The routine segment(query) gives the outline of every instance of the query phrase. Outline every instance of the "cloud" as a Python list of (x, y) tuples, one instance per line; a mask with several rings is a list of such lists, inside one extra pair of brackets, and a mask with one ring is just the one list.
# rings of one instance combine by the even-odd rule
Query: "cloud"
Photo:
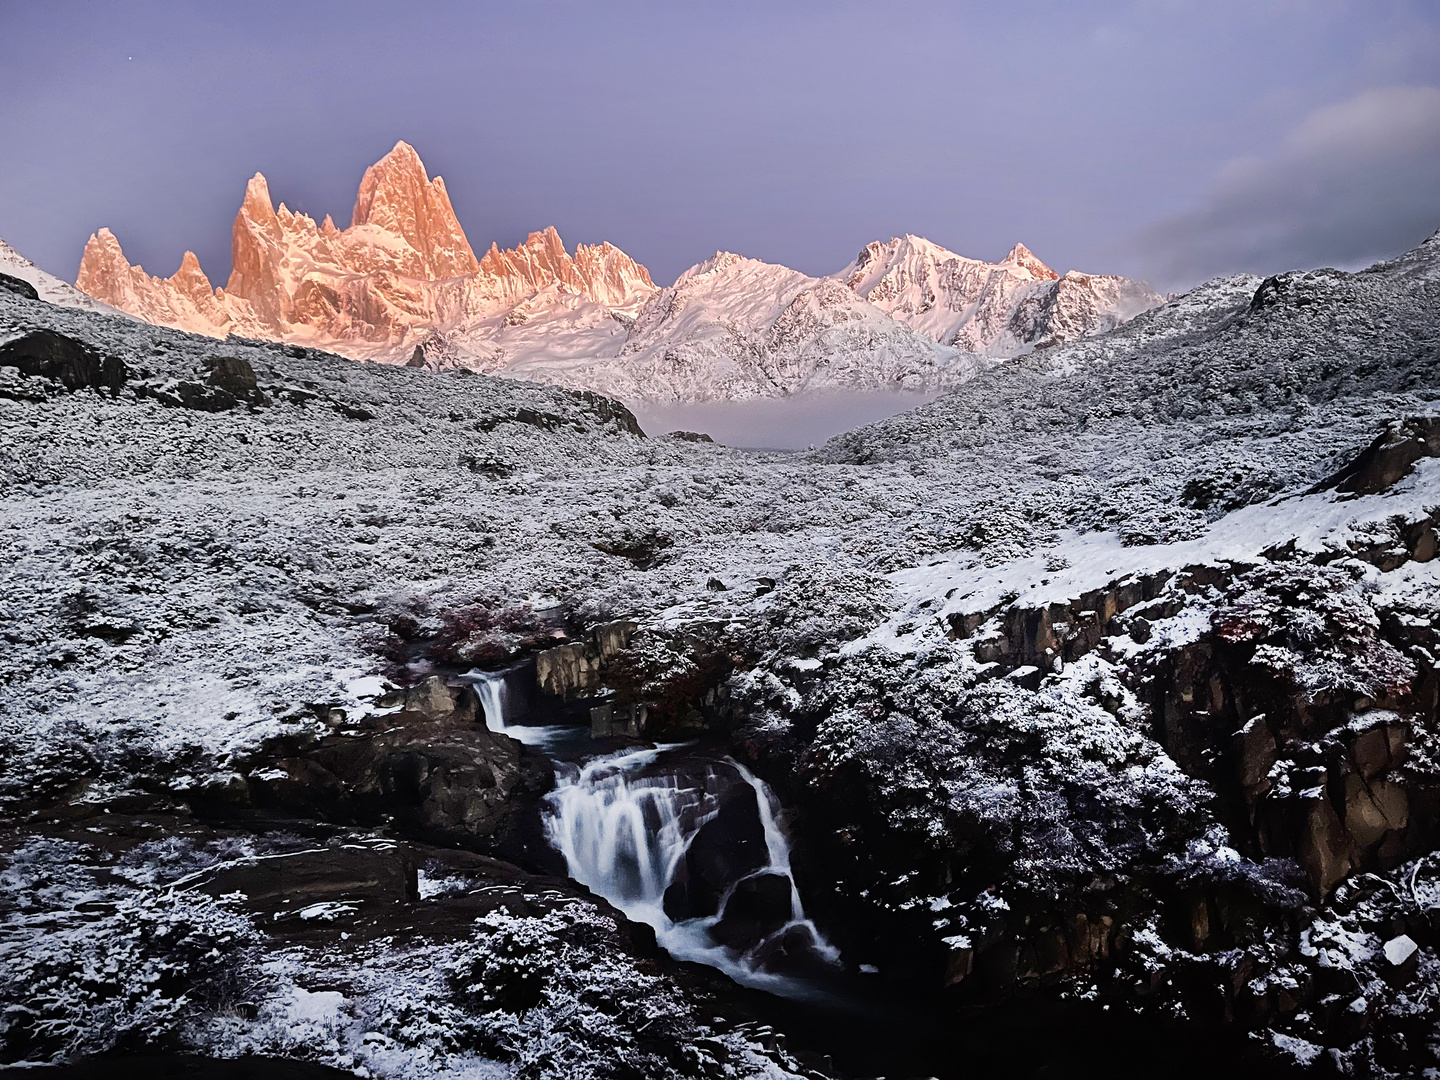
[(1143, 232), (1140, 239), (1151, 279), (1168, 288), (1235, 271), (1266, 273), (1325, 265), (1352, 268), (1393, 256), (1418, 244), (1440, 226), (1440, 88), (1413, 86), (1370, 90), (1310, 113), (1271, 153), (1232, 160), (1220, 172), (1204, 206), (1160, 221)]

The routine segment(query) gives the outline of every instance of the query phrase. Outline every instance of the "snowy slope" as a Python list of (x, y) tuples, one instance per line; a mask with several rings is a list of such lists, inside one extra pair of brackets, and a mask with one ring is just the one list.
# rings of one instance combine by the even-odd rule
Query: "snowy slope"
[[(0, 295), (0, 339), (48, 328), (125, 363), (123, 392), (97, 393), (0, 364), (0, 756), (0, 801), (12, 823), (4, 854), (10, 956), (33, 954), (66, 971), (59, 948), (89, 925), (123, 943), (136, 938), (113, 908), (90, 903), (59, 920), (15, 905), (48, 903), (67, 883), (64, 844), (26, 869), (8, 839), (69, 824), (105, 842), (107, 821), (163, 798), (166, 811), (268, 781), (262, 739), (331, 739), (331, 725), (367, 714), (378, 678), (484, 621), (546, 610), (575, 634), (622, 617), (639, 625), (627, 656), (703, 703), (699, 662), (724, 657), (714, 689), (727, 710), (710, 734), (785, 787), (800, 842), (841, 899), (829, 916), (849, 919), (845, 959), (903, 981), (917, 962), (985, 1001), (987, 973), (1008, 964), (1003, 994), (1051, 989), (1211, 1036), (1228, 1032), (1297, 1060), (1360, 1061), (1370, 1077), (1412, 1076), (1437, 1027), (1437, 942), (1426, 930), (1411, 968), (1386, 963), (1384, 949), (1437, 905), (1435, 640), (1440, 621), (1440, 471), (1427, 459), (1390, 486), (1352, 496), (1321, 484), (1399, 418), (1435, 416), (1440, 375), (1440, 238), (1358, 275), (1327, 271), (1214, 281), (1099, 338), (1046, 347), (986, 370), (926, 408), (846, 435), (813, 454), (753, 455), (671, 439), (641, 439), (603, 399), (477, 375), (358, 364), (289, 347), (209, 339)], [(641, 312), (635, 339), (698, 353), (729, 329), (767, 353), (871, 318), (812, 284), (734, 257), (703, 265)], [(189, 971), (125, 1000), (79, 952), (84, 993), (18, 1001), (104, 1045), (134, 1005), (188, 990)], [(217, 1024), (206, 1048), (332, 1059), (323, 1039), (244, 1043), (233, 1001), (192, 998), (169, 1011), (188, 1025)], [(249, 363), (256, 380), (251, 404), (187, 409), (176, 391), (213, 393), (219, 357)], [(419, 1024), (411, 1011), (385, 1030), (430, 1049), (453, 1045), (470, 1011)], [(1339, 887), (1311, 890), (1314, 840), (1348, 844)], [(368, 971), (396, 970), (419, 938), (404, 934), (359, 957)], [(344, 979), (290, 970), (314, 998), (361, 994)], [(1374, 734), (1403, 733), (1409, 754), (1399, 765), (1364, 753)], [(598, 330), (582, 304), (545, 308), (579, 338)], [(1220, 1028), (1216, 1004), (1290, 1003)], [(375, 1052), (367, 1067), (379, 1078), (432, 1076)], [(1255, 785), (1236, 733), (1261, 735)], [(526, 1046), (542, 1046), (533, 1011), (511, 1028)], [(152, 871), (182, 838), (165, 836), (137, 867)], [(1410, 812), (1375, 819), (1371, 792)], [(350, 1030), (374, 1044), (377, 1019), (362, 1013)], [(565, 1063), (535, 1071), (546, 1080), (578, 1075)], [(1368, 1026), (1331, 1028), (1348, 1013)]]
[(100, 302), (59, 278), (44, 271), (0, 238), (0, 272), (25, 281), (34, 286), (42, 299), (58, 305), (111, 314), (125, 314), (120, 310)]

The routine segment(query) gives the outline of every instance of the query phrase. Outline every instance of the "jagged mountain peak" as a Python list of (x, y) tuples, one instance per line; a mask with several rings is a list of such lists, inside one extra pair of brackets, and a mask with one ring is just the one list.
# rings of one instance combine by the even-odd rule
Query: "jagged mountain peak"
[(401, 141), (362, 176), (349, 227), (341, 231), (328, 214), (319, 226), (310, 215), (275, 206), (266, 178), (258, 172), (248, 181), (232, 230), (232, 269), (224, 290), (212, 290), (197, 266), (185, 266), (172, 278), (152, 278), (130, 266), (110, 232), (101, 229), (87, 246), (79, 283), (88, 293), (151, 321), (208, 334), (242, 333), (261, 338), (317, 342), (357, 358), (403, 361), (413, 352), (415, 340), (439, 333), (449, 336), (505, 314), (517, 305), (554, 286), (584, 301), (632, 314), (655, 289), (647, 270), (615, 246), (577, 247), (573, 259), (553, 226), (530, 235), (520, 247), (508, 252), (495, 245), (478, 260), (456, 216), (442, 177), (429, 178), (422, 160), (411, 144)]
[(352, 216), (352, 229), (367, 226), (379, 228), (403, 239), (422, 259), (413, 276), (438, 279), (476, 273), (478, 262), (455, 214), (442, 178), (429, 178), (418, 154), (409, 144), (401, 141), (381, 160), (368, 168), (362, 178)]
[(1027, 271), (1037, 279), (1048, 280), (1055, 280), (1061, 276), (1037, 257), (1022, 243), (1016, 243), (1001, 262), (1001, 266), (1018, 268)]
[[(723, 249), (682, 273), (669, 289), (657, 289), (646, 268), (610, 242), (567, 249), (555, 226), (540, 229), (509, 250), (493, 243), (477, 258), (455, 214), (443, 179), (429, 176), (418, 151), (403, 140), (363, 172), (348, 228), (275, 204), (263, 173), (250, 178), (232, 229), (232, 269), (224, 289), (215, 289), (191, 255), (170, 278), (151, 277), (129, 263), (109, 230), (98, 230), (86, 248), (79, 283), (87, 293), (146, 320), (215, 336), (230, 334), (319, 345), (356, 358), (405, 364), (418, 346), (436, 364), (524, 374), (535, 379), (644, 397), (695, 399), (784, 394), (803, 388), (939, 385), (976, 369), (975, 353), (1008, 358), (1039, 342), (1103, 331), (1158, 300), (1119, 278), (1058, 277), (1023, 245), (1016, 245), (1002, 264), (966, 258), (914, 233), (868, 244), (845, 271), (821, 278)], [(445, 340), (444, 351), (425, 343)]]
[(1016, 244), (999, 264), (961, 256), (922, 237), (908, 234), (865, 246), (855, 261), (833, 276), (896, 319), (936, 342), (998, 358), (1013, 356), (1042, 341), (1059, 340), (1104, 331), (1163, 300), (1146, 286), (1123, 278), (1091, 276), (1073, 272), (1061, 277), (1022, 244)]
[(381, 158), (365, 170), (358, 190), (351, 221), (351, 227), (371, 223), (377, 196), (381, 199), (381, 206), (398, 201), (402, 197), (411, 197), (432, 184), (420, 157), (411, 145), (401, 140)]
[(256, 172), (247, 183), (239, 213), (248, 220), (266, 227), (277, 219), (272, 198), (268, 186), (268, 181), (262, 173)]

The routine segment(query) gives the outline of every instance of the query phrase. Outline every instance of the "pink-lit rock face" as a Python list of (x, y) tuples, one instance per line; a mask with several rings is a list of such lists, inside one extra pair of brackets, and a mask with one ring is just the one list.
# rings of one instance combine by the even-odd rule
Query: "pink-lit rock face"
[(131, 266), (125, 258), (118, 241), (108, 229), (102, 228), (87, 241), (76, 284), (81, 291), (98, 300), (147, 322), (222, 336), (228, 330), (231, 320), (224, 304), (216, 295), (193, 253), (186, 251), (179, 270), (170, 278), (151, 277), (141, 266)]
[(518, 249), (502, 250), (494, 245), (478, 260), (452, 208), (442, 177), (429, 178), (415, 149), (402, 141), (363, 176), (349, 228), (339, 230), (328, 216), (320, 223), (281, 204), (276, 209), (263, 174), (249, 180), (232, 232), (232, 271), (224, 289), (214, 289), (190, 252), (172, 278), (154, 277), (126, 261), (117, 238), (103, 228), (88, 241), (76, 284), (87, 294), (146, 321), (217, 336), (230, 333), (316, 345), (359, 358), (404, 362), (418, 345), (429, 349), (449, 338), (470, 335), (503, 321), (515, 306), (551, 289), (568, 305), (596, 304), (619, 314), (635, 311), (655, 289), (647, 271), (614, 245), (581, 246), (570, 256), (554, 228), (533, 234)]

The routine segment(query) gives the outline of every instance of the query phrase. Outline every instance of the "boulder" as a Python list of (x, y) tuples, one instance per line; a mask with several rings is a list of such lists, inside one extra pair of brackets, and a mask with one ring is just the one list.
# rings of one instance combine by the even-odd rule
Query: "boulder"
[(543, 692), (564, 698), (593, 694), (600, 687), (599, 664), (598, 657), (589, 654), (582, 643), (571, 643), (537, 653), (536, 659), (537, 684)]
[(250, 363), (242, 357), (216, 357), (207, 361), (208, 374), (206, 380), (208, 384), (237, 398), (250, 398), (258, 392), (257, 377)]
[(716, 915), (722, 898), (733, 883), (769, 865), (769, 855), (755, 791), (749, 784), (736, 784), (723, 796), (719, 810), (694, 836), (664, 896), (664, 910), (675, 921)]
[(36, 328), (0, 345), (0, 366), (17, 367), (25, 376), (40, 376), (56, 380), (72, 391), (87, 388), (107, 388), (116, 392), (125, 384), (128, 374), (123, 362), (114, 357), (104, 357), (84, 343), (50, 330)]
[(533, 798), (547, 790), (553, 778), (543, 760), (525, 755), (520, 744), (483, 726), (474, 694), (465, 688), (451, 688), (436, 676), (403, 693), (403, 711), (369, 718), (358, 727), (326, 736), (297, 752), (292, 748), (284, 757), (256, 762), (249, 773), (250, 803), (261, 810), (276, 809), (334, 820), (371, 821), (389, 818), (411, 833), (469, 847), (493, 848), (511, 837), (527, 809), (533, 813)]
[(424, 713), (401, 714), (385, 718), (393, 723), (385, 731), (363, 736), (339, 735), (324, 739), (307, 757), (339, 780), (342, 801), (357, 811), (393, 815), (401, 825), (426, 835), (468, 844), (491, 842), (500, 839), (516, 808), (512, 795), (541, 791), (545, 785), (532, 763), (522, 760), (519, 744), (470, 721), (431, 720)]
[(1404, 829), (1409, 822), (1409, 801), (1405, 788), (1397, 783), (1378, 779), (1367, 783), (1358, 775), (1352, 774), (1346, 777), (1345, 827), (1358, 847), (1363, 850), (1373, 847), (1389, 832)]
[(1300, 840), (1300, 861), (1315, 888), (1323, 897), (1351, 871), (1354, 851), (1352, 839), (1338, 818), (1329, 799), (1322, 790), (1311, 801)]
[(1351, 745), (1351, 758), (1364, 779), (1370, 780), (1403, 762), (1409, 733), (1408, 724), (1402, 721), (1379, 723), (1359, 733)]
[(747, 877), (738, 882), (726, 902), (720, 921), (710, 929), (711, 935), (719, 943), (742, 953), (750, 951), (760, 945), (793, 919), (793, 886), (788, 876), (777, 872), (763, 872)]
[(1402, 934), (1386, 941), (1382, 948), (1383, 963), (1382, 972), (1386, 980), (1394, 985), (1403, 985), (1412, 981), (1418, 972), (1419, 958), (1419, 947), (1415, 941), (1407, 935)]
[(29, 282), (14, 276), (0, 273), (0, 292), (7, 292), (26, 299), (38, 301), (40, 297), (38, 292), (33, 285)]
[(777, 934), (772, 934), (752, 954), (751, 963), (758, 968), (774, 974), (793, 976), (833, 977), (835, 969), (821, 954), (813, 931), (808, 924), (798, 923)]
[(405, 692), (404, 702), (406, 710), (418, 712), (428, 717), (448, 716), (462, 709), (473, 717), (475, 710), (474, 691), (449, 686), (441, 676), (430, 676)]
[(1316, 486), (1315, 491), (1332, 489), (1356, 495), (1377, 493), (1383, 491), (1408, 474), (1420, 458), (1440, 455), (1440, 417), (1428, 416), (1394, 420), (1371, 444), (1346, 466)]

